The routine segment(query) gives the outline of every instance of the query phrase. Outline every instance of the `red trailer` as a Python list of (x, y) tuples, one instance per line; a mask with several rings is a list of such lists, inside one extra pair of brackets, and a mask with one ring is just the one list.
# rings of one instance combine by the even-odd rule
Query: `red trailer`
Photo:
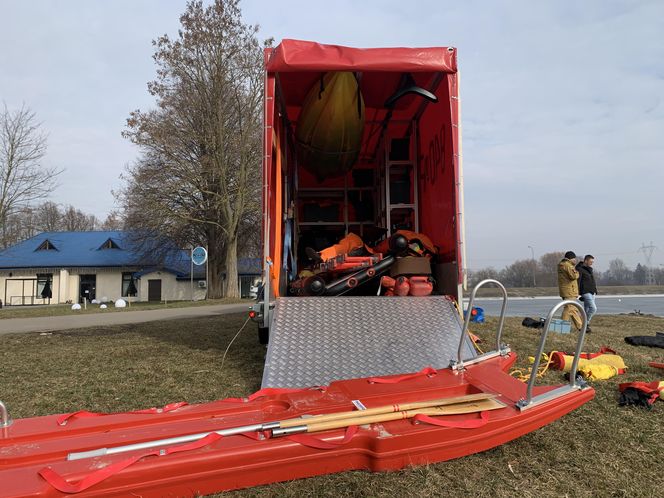
[[(460, 297), (463, 280), (464, 246), (459, 80), (456, 48), (384, 48), (358, 49), (285, 39), (276, 49), (266, 49), (264, 156), (263, 171), (264, 254), (271, 264), (266, 267), (265, 280), (271, 298), (288, 296), (288, 283), (296, 278), (294, 270), (305, 264), (303, 245), (330, 244), (350, 232), (363, 236), (367, 229), (384, 228), (388, 237), (400, 228), (426, 234), (436, 246), (436, 293)], [(298, 149), (302, 146), (296, 136), (307, 93), (322, 86), (322, 77), (332, 72), (350, 72), (354, 75), (365, 106), (360, 148), (357, 160), (347, 172), (319, 181), (311, 172), (311, 166), (298, 161)]]

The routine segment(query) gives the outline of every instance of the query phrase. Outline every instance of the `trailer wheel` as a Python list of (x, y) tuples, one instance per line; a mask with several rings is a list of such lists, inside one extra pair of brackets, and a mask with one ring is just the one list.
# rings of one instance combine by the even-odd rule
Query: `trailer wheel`
[(269, 340), (269, 328), (267, 327), (258, 327), (258, 340), (260, 344), (264, 345), (268, 344)]

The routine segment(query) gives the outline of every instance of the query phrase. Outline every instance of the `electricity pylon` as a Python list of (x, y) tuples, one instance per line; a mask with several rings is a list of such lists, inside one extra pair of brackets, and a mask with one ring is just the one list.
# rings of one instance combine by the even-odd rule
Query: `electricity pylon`
[(643, 252), (645, 259), (646, 263), (646, 267), (645, 269), (646, 273), (645, 277), (646, 285), (654, 285), (655, 281), (654, 274), (651, 263), (652, 257), (653, 252), (658, 248), (652, 244), (654, 243), (651, 240), (650, 245), (646, 246), (644, 242), (639, 249), (640, 252)]

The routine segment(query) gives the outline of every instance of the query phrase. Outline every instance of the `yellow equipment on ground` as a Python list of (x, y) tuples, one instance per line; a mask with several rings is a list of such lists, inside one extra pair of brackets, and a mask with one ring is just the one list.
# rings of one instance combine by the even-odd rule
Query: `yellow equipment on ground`
[(586, 364), (579, 367), (578, 371), (584, 378), (592, 381), (597, 380), (605, 380), (613, 377), (619, 374), (619, 369), (614, 366), (600, 363), (594, 364)]
[[(626, 372), (627, 366), (621, 356), (617, 355), (613, 350), (604, 347), (597, 353), (581, 353), (577, 369), (578, 374), (589, 380), (604, 380)], [(545, 364), (540, 367), (537, 376), (542, 377), (549, 368), (570, 373), (574, 356), (563, 352), (553, 351), (548, 355), (544, 352), (542, 360)], [(518, 369), (512, 371), (510, 374), (527, 383), (531, 373), (531, 368), (524, 371)], [(531, 364), (535, 362), (535, 357), (528, 357)]]
[[(599, 365), (607, 365), (616, 368), (619, 372), (625, 370), (627, 367), (622, 357), (616, 354), (601, 354), (594, 356), (591, 358), (583, 358), (583, 352), (581, 357), (579, 360), (578, 369), (583, 370), (584, 368)], [(570, 372), (572, 363), (574, 357), (561, 352), (554, 352), (552, 355), (552, 368), (566, 372)]]

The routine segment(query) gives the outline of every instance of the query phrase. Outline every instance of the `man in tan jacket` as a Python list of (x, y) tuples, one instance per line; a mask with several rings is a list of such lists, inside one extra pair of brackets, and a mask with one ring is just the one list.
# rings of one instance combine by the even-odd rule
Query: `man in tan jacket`
[[(579, 274), (575, 267), (575, 262), (576, 256), (574, 252), (568, 250), (558, 265), (558, 279), (559, 293), (561, 298), (574, 300), (578, 299), (579, 295), (578, 280)], [(577, 308), (570, 305), (564, 307), (562, 318), (564, 320), (571, 320), (578, 331), (582, 326), (582, 319)]]

